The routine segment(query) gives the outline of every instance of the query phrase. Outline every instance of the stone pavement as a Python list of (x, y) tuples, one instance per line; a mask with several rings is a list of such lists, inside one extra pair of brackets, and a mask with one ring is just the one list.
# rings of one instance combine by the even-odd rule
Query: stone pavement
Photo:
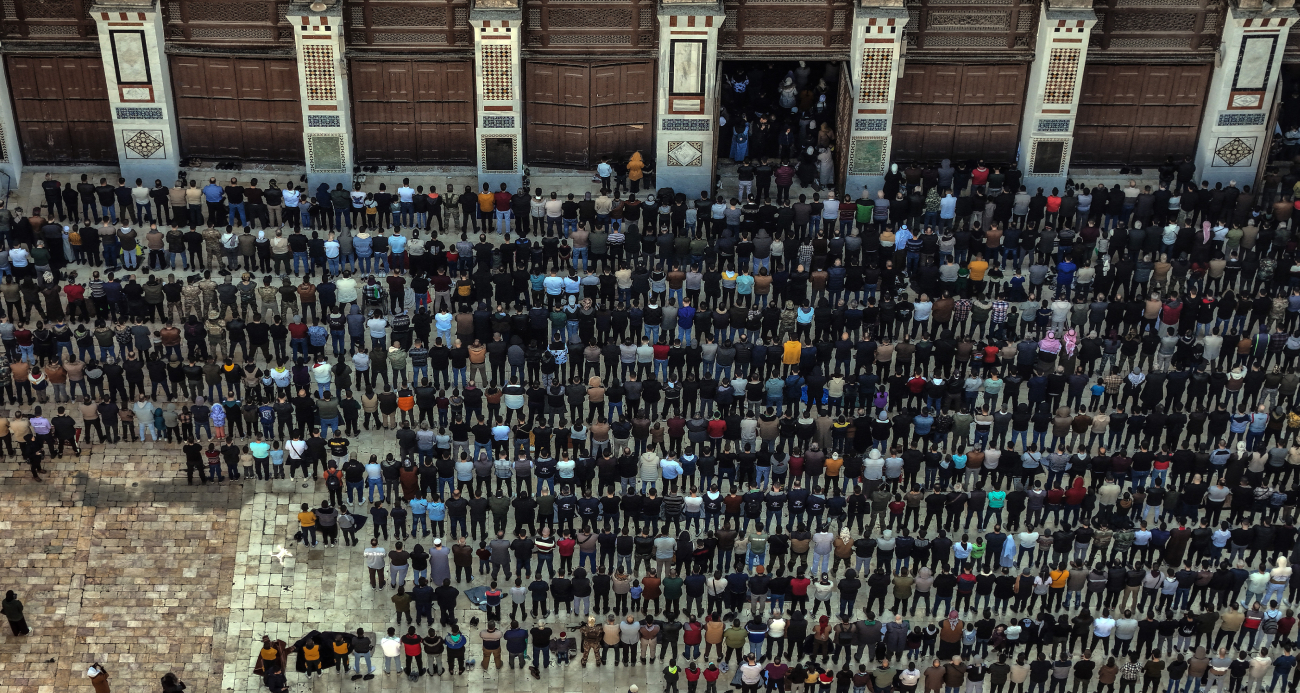
[[(380, 634), (395, 623), (390, 590), (370, 590), (361, 551), (370, 538), (369, 526), (361, 531), (359, 547), (307, 548), (293, 543), (299, 503), (318, 504), (328, 496), (322, 482), (232, 483), (186, 486), (179, 446), (159, 442), (85, 446), (82, 456), (48, 461), (43, 484), (33, 482), (27, 466), (10, 457), (0, 459), (0, 553), (0, 589), (14, 589), (24, 603), (31, 634), (20, 639), (0, 628), (0, 693), (51, 693), (90, 688), (84, 672), (96, 660), (109, 669), (113, 691), (158, 691), (162, 674), (175, 672), (193, 693), (227, 690), (252, 693), (264, 689), (252, 670), (261, 635), (292, 642), (310, 630), (366, 629)], [(402, 676), (382, 674), (382, 653), (373, 658), (379, 674), (369, 683), (330, 673), (307, 682), (297, 673), (289, 677), (296, 690), (357, 692), (430, 687), (450, 682), (469, 691), (502, 688), (541, 693), (625, 691), (630, 684), (660, 686), (662, 662), (653, 667), (549, 668), (538, 681), (521, 671), (473, 669), (467, 676), (424, 679), (413, 685)], [(363, 432), (361, 451), (382, 454), (397, 449), (390, 432)], [(483, 613), (462, 596), (461, 624)], [(551, 627), (575, 635), (576, 618), (551, 620)], [(468, 658), (482, 660), (477, 637), (472, 635)], [(282, 546), (292, 554), (281, 563), (270, 555)]]
[(40, 485), (32, 481), (28, 468), (9, 457), (0, 462), (4, 488), (0, 495), (0, 549), (5, 556), (0, 581), (22, 599), (32, 634), (17, 639), (6, 629), (0, 639), (0, 693), (47, 693), (89, 685), (83, 672), (95, 660), (108, 667), (115, 690), (157, 690), (162, 674), (174, 669), (196, 690), (212, 689), (220, 683), (225, 658), (214, 655), (214, 636), (226, 632), (240, 507), (245, 490), (238, 486), (188, 487), (176, 477), (178, 449), (161, 443), (87, 447), (79, 459), (70, 455), (46, 465), (48, 474)]

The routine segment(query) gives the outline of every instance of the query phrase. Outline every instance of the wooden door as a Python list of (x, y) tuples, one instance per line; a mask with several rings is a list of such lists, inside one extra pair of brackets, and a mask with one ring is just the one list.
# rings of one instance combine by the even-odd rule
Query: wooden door
[(908, 63), (900, 80), (895, 104), (893, 134), (893, 160), (983, 159), (991, 163), (1013, 161), (1016, 156), (1027, 66), (1023, 63), (976, 65), (922, 64)]
[(182, 158), (225, 159), (265, 162), (303, 163), (302, 118), (296, 61), (290, 60), (175, 55), (170, 61)]
[(20, 143), (24, 160), (29, 163), (117, 163), (118, 155), (101, 59), (97, 57), (43, 57), (9, 56), (6, 62), (11, 86)]
[(530, 61), (526, 74), (526, 151), (529, 162), (582, 167), (593, 166), (602, 157), (627, 158), (633, 151), (640, 151), (647, 160), (653, 159), (653, 125), (655, 78), (655, 63), (651, 61), (608, 63), (537, 62)]
[(529, 162), (579, 166), (587, 166), (589, 158), (590, 136), (590, 69), (586, 64), (545, 63), (530, 61), (527, 66), (526, 81), (526, 154)]
[(1177, 158), (1194, 153), (1211, 71), (1211, 65), (1102, 65), (1088, 64), (1085, 69), (1071, 158), (1074, 163), (1100, 165), (1130, 164), (1157, 165), (1170, 156)]
[(474, 142), (472, 80), (473, 70), (470, 61), (443, 62), (396, 59), (392, 60), (355, 60), (351, 63), (354, 128), (358, 163), (386, 164), (391, 163), (458, 164), (471, 163)]

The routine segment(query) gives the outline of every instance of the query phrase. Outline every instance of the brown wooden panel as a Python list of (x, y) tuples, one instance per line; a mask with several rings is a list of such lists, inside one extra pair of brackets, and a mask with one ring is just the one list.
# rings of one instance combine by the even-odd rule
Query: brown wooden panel
[(269, 120), (279, 123), (289, 123), (300, 130), (302, 126), (302, 110), (300, 102), (296, 101), (271, 100), (266, 102), (270, 110), (268, 117)]
[(207, 118), (211, 119), (226, 120), (240, 120), (240, 101), (232, 99), (205, 99), (208, 111)]
[(254, 121), (264, 123), (270, 121), (270, 102), (259, 100), (241, 100), (237, 101), (240, 117), (243, 121)]
[(962, 92), (962, 66), (956, 65), (930, 65), (924, 95), (926, 102), (940, 104), (950, 103), (952, 104), (959, 103)]
[(257, 122), (245, 120), (241, 125), (243, 144), (242, 155), (248, 158), (260, 160), (271, 160), (271, 153), (275, 145), (275, 138), (269, 123), (263, 122)]
[(408, 123), (394, 123), (389, 126), (388, 140), (389, 146), (389, 156), (393, 161), (404, 162), (411, 162), (415, 161), (416, 137), (413, 127)]
[(274, 100), (284, 100), (291, 101), (296, 104), (300, 102), (301, 96), (299, 85), (297, 64), (295, 60), (269, 60), (265, 60), (266, 72), (267, 98)]
[(1203, 106), (1211, 77), (1211, 64), (1187, 66), (1176, 68), (1172, 74), (1172, 85), (1170, 89), (1170, 105), (1184, 106), (1193, 106), (1199, 109)]
[(206, 98), (207, 93), (203, 66), (200, 59), (192, 56), (173, 56), (170, 62), (172, 74), (173, 88), (179, 99), (183, 100), (186, 97)]
[[(994, 103), (1022, 105), (1023, 101), (1028, 69), (1028, 65), (1023, 63), (1017, 64), (1001, 64), (992, 66), (992, 96)], [(1017, 122), (1020, 116), (1017, 112)]]
[(925, 129), (923, 135), (924, 139), (923, 150), (924, 154), (927, 158), (944, 157), (950, 157), (953, 150), (953, 141), (955, 126), (937, 125)]
[(384, 85), (383, 78), (383, 63), (360, 61), (351, 61), (351, 87), (355, 101), (361, 101), (377, 100), (382, 98)]
[(1110, 65), (1104, 65), (1086, 64), (1080, 88), (1080, 104), (1106, 104), (1109, 97), (1110, 89)]
[(961, 101), (962, 105), (992, 103), (994, 94), (996, 66), (986, 65), (969, 65), (964, 67), (961, 83)]
[(1008, 161), (1014, 159), (1023, 103), (1023, 86), (1027, 67), (1022, 64), (956, 65), (925, 64), (905, 66), (894, 110), (894, 159), (983, 158), (991, 162)]
[(891, 149), (892, 157), (897, 160), (917, 159), (924, 157), (924, 127), (915, 125), (895, 125), (892, 133), (893, 139)]
[(1190, 153), (1194, 150), (1210, 75), (1209, 65), (1174, 66), (1162, 65), (1088, 65), (1085, 69), (1085, 104), (1079, 108), (1072, 162), (1091, 164), (1155, 164), (1164, 161), (1166, 156)]
[(39, 91), (41, 87), (41, 74), (43, 70), (48, 69), (41, 66), (38, 60), (19, 56), (11, 56), (8, 61), (8, 73), (12, 96), (15, 100), (39, 98)]
[(467, 163), (474, 146), (472, 83), (472, 64), (468, 62), (437, 62), (406, 59), (380, 61), (354, 61), (351, 66), (353, 83), (364, 87), (353, 91), (353, 116), (355, 123), (358, 162)]
[(31, 163), (117, 162), (117, 151), (100, 59), (96, 57), (39, 57), (9, 56), (6, 60), (10, 80), (19, 137), (25, 158)]
[(212, 146), (213, 130), (207, 122), (180, 117), (178, 121), (178, 133), (188, 156), (207, 157), (213, 157), (215, 152)]
[(413, 96), (411, 72), (413, 68), (409, 62), (401, 61), (391, 61), (384, 64), (384, 85), (385, 91), (384, 98), (396, 102), (408, 102), (412, 100)]
[(205, 93), (206, 98), (237, 98), (237, 75), (234, 61), (223, 59), (209, 59), (204, 63), (206, 88)]
[(1198, 143), (1199, 123), (1191, 127), (1167, 127), (1165, 137), (1166, 155), (1172, 155), (1176, 156), (1194, 154)]
[(559, 144), (558, 127), (534, 121), (530, 118), (525, 129), (525, 134), (527, 146), (527, 156), (530, 161), (537, 162), (554, 162), (559, 161), (560, 157), (558, 149)]
[(384, 157), (387, 150), (387, 124), (358, 122), (355, 126), (354, 133), (357, 160), (376, 160)]
[(1072, 162), (1112, 161), (1122, 160), (1128, 157), (1134, 128), (1122, 127), (1086, 126), (1081, 124), (1075, 128), (1075, 141), (1071, 157)]
[(237, 60), (235, 65), (237, 84), (237, 94), (240, 99), (267, 99), (266, 78), (265, 74), (266, 66), (263, 60), (246, 60)]
[(76, 161), (109, 161), (117, 157), (117, 152), (114, 133), (111, 120), (106, 119), (97, 121), (70, 121), (71, 142)]
[(179, 95), (177, 103), (181, 152), (183, 157), (232, 158), (256, 161), (301, 161), (301, 109), (294, 61), (251, 58), (231, 59), (181, 56), (171, 62), (173, 85)]
[(985, 141), (987, 133), (987, 128), (979, 126), (958, 126), (952, 129), (952, 143), (951, 152), (954, 157), (960, 159), (980, 159), (985, 157)]
[(302, 125), (301, 121), (284, 123), (278, 122), (270, 124), (271, 130), (274, 140), (274, 146), (271, 153), (275, 160), (284, 161), (296, 161), (303, 160), (305, 155), (304, 149)]
[(1138, 104), (1143, 105), (1167, 105), (1169, 101), (1169, 95), (1172, 84), (1172, 71), (1169, 66), (1159, 65), (1151, 65), (1142, 70), (1142, 86), (1139, 96)]
[(474, 143), (474, 132), (471, 125), (460, 123), (430, 123), (420, 122), (418, 126), (416, 137), (416, 156), (424, 161), (467, 162), (472, 160), (471, 155)]
[(1014, 161), (1018, 146), (1018, 125), (989, 125), (985, 129), (982, 158), (989, 161)]
[(589, 69), (585, 67), (569, 66), (561, 66), (558, 76), (558, 94), (562, 100), (561, 103), (577, 108), (586, 108), (590, 102), (590, 96)]

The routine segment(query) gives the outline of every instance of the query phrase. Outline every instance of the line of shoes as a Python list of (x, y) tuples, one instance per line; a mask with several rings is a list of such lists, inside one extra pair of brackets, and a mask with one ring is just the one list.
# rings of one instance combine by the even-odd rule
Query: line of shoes
[[(379, 172), (380, 167), (376, 165), (372, 165), (370, 166), (366, 166), (354, 167), (354, 173), (358, 172), (377, 173)], [(391, 173), (396, 172), (397, 168), (395, 165), (389, 165), (385, 167), (385, 171)]]
[(242, 162), (236, 161), (226, 161), (216, 164), (215, 168), (219, 170), (242, 170)]

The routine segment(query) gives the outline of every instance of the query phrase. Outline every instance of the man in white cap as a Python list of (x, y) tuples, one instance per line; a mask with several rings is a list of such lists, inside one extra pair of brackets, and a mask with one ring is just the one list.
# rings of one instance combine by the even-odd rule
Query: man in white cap
[(436, 586), (442, 585), (443, 581), (451, 578), (450, 558), (451, 552), (449, 548), (445, 546), (440, 538), (434, 538), (433, 547), (430, 551), (429, 561), (430, 565), (430, 584)]

